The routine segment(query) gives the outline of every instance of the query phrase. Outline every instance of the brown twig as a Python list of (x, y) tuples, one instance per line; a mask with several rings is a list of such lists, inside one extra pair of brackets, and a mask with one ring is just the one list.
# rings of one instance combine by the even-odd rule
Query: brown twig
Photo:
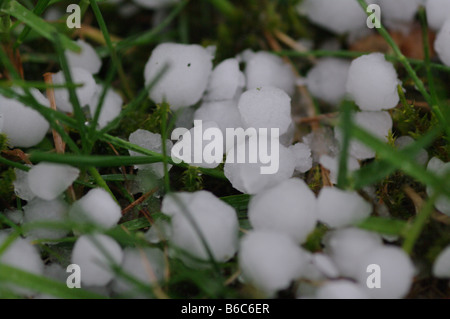
[[(52, 129), (52, 133), (54, 141), (56, 152), (60, 154), (64, 154), (65, 150), (65, 143), (62, 139), (59, 133), (54, 129)], [(46, 91), (47, 97), (50, 103), (51, 110), (52, 109), (56, 111), (57, 110), (54, 92), (54, 88), (47, 88)], [(44, 80), (46, 84), (51, 85), (53, 84), (52, 77), (52, 73), (49, 73), (49, 72), (44, 74)], [(59, 124), (58, 121), (57, 124)]]
[(122, 215), (126, 214), (129, 211), (135, 207), (140, 204), (157, 191), (159, 189), (156, 187), (144, 194), (139, 198), (122, 210)]

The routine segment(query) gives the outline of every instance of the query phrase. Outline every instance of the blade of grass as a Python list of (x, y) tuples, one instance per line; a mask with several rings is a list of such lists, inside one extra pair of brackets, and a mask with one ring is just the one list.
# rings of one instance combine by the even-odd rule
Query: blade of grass
[[(40, 16), (45, 10), (49, 4), (50, 0), (39, 0), (37, 4), (33, 10), (33, 12), (36, 16)], [(14, 49), (17, 49), (23, 41), (27, 36), (31, 30), (31, 27), (27, 24), (20, 34), (16, 41), (14, 45)]]
[(347, 188), (349, 183), (347, 165), (348, 161), (348, 157), (350, 142), (352, 131), (352, 109), (353, 105), (348, 101), (344, 101), (342, 105), (342, 109), (340, 125), (340, 129), (342, 133), (342, 140), (340, 152), (339, 165), (338, 182), (337, 186), (342, 189)]

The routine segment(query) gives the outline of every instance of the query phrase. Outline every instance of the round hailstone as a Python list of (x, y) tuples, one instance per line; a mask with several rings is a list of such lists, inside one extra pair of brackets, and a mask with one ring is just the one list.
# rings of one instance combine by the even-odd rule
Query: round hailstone
[(28, 172), (28, 184), (31, 191), (38, 197), (45, 200), (51, 200), (55, 199), (67, 189), (79, 176), (79, 169), (68, 165), (61, 164), (45, 163), (44, 162), (36, 165)]
[(318, 289), (316, 295), (317, 299), (369, 299), (369, 297), (361, 286), (350, 281), (344, 280), (338, 280), (336, 281), (330, 281), (326, 283)]
[[(450, 162), (445, 163), (438, 159), (434, 157), (429, 162), (427, 168), (429, 171), (433, 172), (438, 176), (444, 176), (450, 172)], [(445, 215), (450, 216), (450, 199), (444, 195), (440, 195), (437, 199), (435, 203), (435, 208)], [(432, 196), (434, 192), (433, 188), (427, 185), (427, 195)]]
[(438, 278), (450, 278), (450, 246), (447, 246), (439, 255), (435, 261), (433, 265), (433, 269), (432, 271), (434, 276)]
[[(105, 126), (119, 115), (122, 109), (123, 102), (122, 97), (113, 90), (112, 89), (108, 89), (103, 101), (103, 105), (98, 120), (98, 127), (101, 129), (105, 127)], [(98, 84), (97, 84), (95, 93), (89, 103), (89, 108), (92, 119), (95, 117), (96, 110), (103, 90), (103, 86)]]
[[(16, 195), (17, 196), (24, 200), (29, 201), (36, 197), (35, 196), (35, 195), (31, 190), (28, 183), (28, 172), (18, 169), (14, 169), (15, 175), (16, 177), (13, 183), (14, 187), (14, 191)], [(26, 165), (30, 167), (32, 166), (30, 165)]]
[[(237, 249), (238, 239), (238, 220), (235, 210), (230, 206), (216, 197), (211, 193), (204, 191), (199, 191), (192, 193), (176, 193), (167, 195), (163, 201), (161, 211), (166, 214), (172, 217), (172, 233), (170, 239), (172, 244), (196, 258), (205, 261), (209, 259), (207, 252), (192, 222), (196, 223), (210, 249), (215, 260), (219, 262), (224, 262), (232, 258)], [(181, 257), (188, 265), (197, 266), (198, 264), (192, 261), (186, 256)], [(188, 213), (191, 218), (186, 217)]]
[(449, 13), (448, 18), (440, 30), (436, 38), (434, 45), (435, 49), (438, 54), (440, 59), (445, 65), (450, 66), (450, 15)]
[(320, 192), (318, 199), (318, 219), (325, 224), (331, 227), (336, 228), (352, 225), (362, 221), (370, 215), (372, 211), (372, 205), (364, 200), (357, 192), (345, 191), (336, 188), (324, 187)]
[(230, 100), (236, 97), (237, 94), (240, 94), (245, 84), (245, 77), (239, 68), (239, 63), (237, 59), (233, 58), (225, 60), (215, 67), (211, 74), (210, 78), (204, 99), (206, 101), (211, 101)]
[(145, 237), (150, 243), (155, 244), (159, 243), (159, 242), (168, 240), (171, 236), (171, 226), (169, 222), (165, 220), (161, 219), (157, 219), (153, 224), (151, 228), (149, 229), (145, 235)]
[(397, 29), (401, 30), (403, 29), (412, 23), (420, 5), (422, 4), (422, 0), (398, 0), (394, 1), (390, 0), (376, 0), (381, 9), (382, 14), (382, 18), (387, 26), (392, 29)]
[[(68, 205), (63, 200), (57, 199), (48, 201), (37, 198), (29, 202), (24, 208), (24, 224), (36, 222), (41, 222), (64, 223), (66, 220), (68, 209)], [(48, 227), (44, 227), (40, 228), (32, 228), (26, 232), (27, 237), (33, 239), (60, 239), (65, 237), (69, 231), (65, 229)]]
[(279, 128), (279, 135), (286, 133), (292, 121), (291, 116), (291, 98), (282, 90), (272, 87), (264, 87), (249, 90), (243, 93), (240, 98), (238, 103), (238, 107), (241, 114), (244, 125), (248, 128), (262, 129)]
[(319, 163), (320, 157), (323, 155), (328, 155), (332, 156), (338, 153), (339, 149), (339, 145), (337, 139), (335, 138), (335, 134), (331, 128), (321, 127), (303, 137), (303, 143), (309, 146), (311, 150), (313, 159), (313, 163)]
[[(339, 157), (331, 157), (327, 155), (322, 155), (319, 160), (319, 163), (330, 172), (330, 180), (333, 184), (337, 184), (338, 177), (339, 171)], [(360, 165), (358, 161), (358, 160), (351, 156), (348, 156), (347, 163), (347, 168), (348, 172), (353, 172), (360, 169)]]
[(89, 286), (104, 286), (110, 282), (115, 277), (115, 273), (111, 268), (111, 261), (115, 264), (119, 265), (121, 263), (123, 256), (123, 251), (116, 241), (115, 241), (110, 237), (100, 234), (98, 234), (81, 236), (76, 242), (72, 251), (71, 262), (80, 266), (82, 273), (81, 280), (82, 284)]
[(267, 52), (258, 52), (253, 54), (251, 58), (246, 63), (245, 74), (247, 81), (246, 85), (248, 90), (264, 87), (274, 87), (284, 91), (291, 96), (295, 93), (295, 83), (296, 77), (293, 71), (292, 66), (284, 62), (282, 58)]
[(308, 258), (306, 253), (289, 237), (281, 233), (259, 230), (251, 231), (242, 238), (240, 245), (239, 256), (239, 263), (242, 273), (244, 279), (270, 297), (274, 295), (277, 291), (288, 288), (291, 282), (300, 277), (306, 265)]
[(299, 243), (303, 243), (309, 234), (315, 227), (317, 221), (316, 208), (316, 198), (314, 194), (304, 181), (299, 179), (289, 179), (279, 184), (274, 187), (259, 193), (251, 199), (249, 204), (248, 215), (250, 223), (255, 230), (264, 230), (280, 232), (289, 236)]
[(73, 204), (69, 212), (71, 220), (79, 222), (85, 222), (92, 223), (99, 227), (106, 229), (114, 227), (121, 217), (121, 209), (108, 192), (101, 188), (95, 188), (90, 191), (80, 199)]
[(296, 161), (295, 164), (295, 170), (301, 173), (304, 173), (308, 171), (312, 168), (312, 163), (311, 150), (308, 145), (307, 145), (303, 143), (297, 143), (288, 147), (293, 153)]
[[(73, 68), (69, 71), (71, 71), (72, 82), (75, 84), (80, 84), (84, 85), (75, 89), (76, 94), (81, 107), (88, 105), (96, 91), (96, 84), (92, 74), (84, 69), (80, 68)], [(55, 99), (57, 107), (61, 111), (70, 113), (73, 112), (73, 107), (70, 101), (69, 92), (67, 88), (60, 88), (54, 90)], [(66, 83), (63, 71), (59, 71), (58, 73), (53, 74), (52, 78), (55, 85), (59, 84), (64, 85)]]
[(426, 10), (428, 23), (431, 28), (437, 31), (437, 30), (441, 29), (444, 24), (445, 20), (447, 20), (450, 16), (449, 12), (450, 12), (450, 0), (426, 0)]
[[(408, 136), (401, 136), (395, 140), (395, 146), (399, 149), (401, 150), (414, 143), (415, 141), (412, 137)], [(425, 149), (421, 149), (417, 154), (415, 158), (415, 159), (419, 164), (424, 165), (427, 163), (428, 159), (429, 158), (428, 153)]]
[[(162, 138), (160, 134), (156, 133), (156, 134), (145, 130), (139, 129), (130, 134), (129, 138), (129, 142), (154, 152), (162, 154), (163, 152)], [(135, 165), (136, 169), (150, 170), (154, 173), (156, 177), (161, 178), (164, 176), (164, 163), (154, 163), (150, 164)], [(166, 141), (166, 154), (170, 155), (173, 143), (168, 139)], [(146, 155), (133, 151), (129, 151), (131, 156), (144, 156)], [(170, 170), (172, 166), (167, 164), (167, 169)]]
[[(357, 280), (363, 287), (368, 295), (373, 298), (391, 299), (402, 298), (407, 294), (411, 286), (415, 270), (413, 265), (409, 257), (401, 248), (393, 246), (380, 246), (372, 250), (367, 250), (359, 261), (358, 265)], [(367, 283), (372, 272), (367, 272), (369, 265), (376, 265), (380, 267), (380, 288), (369, 288)]]
[(320, 253), (314, 253), (316, 254), (312, 254), (312, 264), (316, 266), (319, 271), (327, 277), (330, 278), (335, 278), (339, 277), (339, 271), (334, 263), (330, 257), (324, 254)]
[(358, 106), (364, 111), (380, 111), (384, 109), (389, 109), (395, 107), (399, 101), (399, 97), (397, 89), (399, 82), (396, 71), (392, 64), (386, 61), (384, 55), (380, 53), (374, 53), (357, 58), (351, 63), (346, 84), (346, 91), (355, 101)]
[[(49, 124), (45, 118), (40, 113), (28, 106), (16, 100), (0, 96), (0, 114), (2, 125), (0, 132), (6, 134), (8, 139), (8, 144), (14, 147), (31, 147), (37, 145), (45, 136), (49, 128)], [(49, 107), (49, 102), (38, 90), (34, 89), (29, 90), (38, 103), (46, 107)]]
[(340, 59), (330, 58), (326, 58), (320, 60), (308, 73), (306, 79), (306, 85), (313, 96), (322, 100), (332, 105), (337, 106), (345, 96), (346, 92), (346, 88), (345, 86), (350, 66), (350, 62)]
[(97, 74), (100, 70), (102, 64), (101, 60), (92, 46), (83, 40), (80, 39), (75, 42), (81, 48), (81, 52), (77, 53), (72, 51), (67, 50), (65, 53), (68, 64), (71, 69), (76, 68), (81, 68), (87, 71), (92, 74)]
[(144, 73), (145, 85), (149, 85), (162, 70), (167, 63), (169, 68), (150, 91), (149, 97), (156, 103), (168, 102), (173, 110), (196, 104), (201, 98), (207, 86), (212, 69), (212, 62), (213, 56), (210, 51), (198, 45), (189, 45), (169, 43), (164, 43), (157, 46), (153, 51), (145, 67)]
[(172, 5), (180, 1), (181, 0), (134, 0), (134, 2), (142, 7), (149, 9), (159, 9), (164, 8), (168, 6)]

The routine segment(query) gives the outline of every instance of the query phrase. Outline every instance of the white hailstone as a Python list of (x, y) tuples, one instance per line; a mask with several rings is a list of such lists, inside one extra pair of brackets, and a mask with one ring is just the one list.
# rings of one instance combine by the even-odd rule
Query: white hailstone
[[(327, 155), (322, 155), (319, 160), (319, 163), (330, 172), (329, 176), (330, 180), (333, 184), (337, 184), (338, 177), (339, 171), (339, 157), (331, 157)], [(347, 168), (348, 172), (353, 172), (360, 169), (360, 165), (358, 161), (358, 160), (351, 156), (348, 156), (347, 163)]]
[(307, 253), (302, 250), (291, 238), (281, 233), (259, 230), (255, 230), (246, 234), (241, 240), (238, 258), (243, 277), (246, 281), (254, 286), (270, 297), (274, 295), (277, 291), (288, 288), (291, 282), (301, 276), (308, 261)]
[(157, 219), (153, 224), (151, 228), (149, 229), (145, 235), (145, 237), (149, 242), (154, 244), (159, 243), (159, 242), (168, 240), (171, 236), (172, 235), (171, 230), (171, 226), (169, 222), (165, 220), (161, 219)]
[[(163, 152), (162, 138), (160, 134), (156, 133), (152, 133), (146, 130), (139, 129), (130, 134), (129, 138), (129, 142), (154, 152), (162, 154)], [(150, 164), (135, 165), (136, 169), (150, 170), (154, 173), (156, 177), (160, 178), (164, 176), (164, 163), (154, 163)], [(168, 138), (166, 141), (166, 155), (169, 156), (170, 155), (173, 143)], [(146, 156), (138, 152), (133, 151), (129, 151), (131, 156)], [(167, 169), (170, 170), (172, 166), (167, 164)]]
[(100, 70), (102, 63), (100, 58), (97, 54), (94, 48), (88, 43), (80, 39), (75, 42), (80, 47), (81, 51), (78, 53), (68, 50), (65, 53), (68, 64), (71, 69), (76, 68), (82, 68), (92, 74), (97, 74)]
[[(35, 195), (31, 190), (28, 184), (28, 172), (22, 170), (16, 169), (14, 169), (15, 175), (16, 177), (13, 183), (14, 187), (14, 191), (16, 195), (17, 196), (24, 200), (28, 201), (34, 199)], [(31, 164), (27, 166), (31, 167)]]
[(436, 52), (437, 52), (440, 59), (445, 65), (450, 66), (450, 13), (449, 16), (437, 35), (434, 45)]
[(250, 223), (255, 230), (267, 230), (280, 232), (289, 236), (299, 243), (303, 243), (309, 234), (315, 227), (317, 221), (316, 204), (316, 198), (314, 194), (302, 179), (293, 178), (285, 181), (252, 197), (249, 204), (248, 215)]
[[(82, 84), (82, 86), (75, 89), (76, 95), (81, 107), (88, 105), (96, 91), (96, 84), (92, 74), (84, 69), (76, 67), (70, 70), (72, 81), (75, 84)], [(67, 88), (58, 88), (54, 90), (55, 99), (57, 108), (62, 111), (70, 113), (73, 112), (73, 108), (72, 104), (70, 100), (69, 92)], [(58, 73), (53, 74), (52, 78), (55, 85), (62, 85), (66, 84), (66, 82), (63, 71), (59, 71)]]
[[(408, 136), (401, 136), (395, 140), (395, 146), (399, 149), (401, 150), (410, 145), (414, 143), (415, 141), (412, 137)], [(425, 149), (421, 149), (417, 154), (415, 158), (416, 162), (422, 165), (424, 165), (427, 163), (428, 159), (429, 158), (428, 153)]]
[(145, 67), (144, 73), (145, 83), (148, 86), (162, 70), (167, 63), (169, 68), (150, 91), (150, 98), (156, 103), (161, 103), (165, 101), (170, 104), (171, 108), (175, 110), (179, 108), (194, 105), (200, 100), (208, 84), (209, 77), (212, 70), (212, 62), (213, 56), (209, 50), (197, 45), (189, 45), (169, 43), (164, 43), (157, 46), (153, 51)]
[(3, 212), (4, 216), (16, 224), (21, 224), (23, 221), (24, 214), (22, 210), (7, 210)]
[(38, 197), (45, 200), (51, 200), (55, 199), (65, 191), (79, 176), (79, 169), (68, 165), (42, 162), (32, 167), (28, 174), (28, 184), (31, 191)]
[(101, 188), (95, 188), (90, 191), (80, 199), (74, 202), (69, 212), (71, 220), (79, 222), (88, 222), (105, 229), (111, 228), (115, 226), (121, 217), (121, 209), (108, 192)]
[(438, 278), (450, 278), (450, 246), (447, 246), (439, 255), (435, 261), (434, 262), (432, 271), (434, 276)]
[(270, 53), (261, 51), (253, 54), (246, 63), (245, 74), (247, 81), (246, 85), (248, 90), (264, 87), (274, 87), (284, 91), (291, 96), (295, 93), (295, 85), (296, 77), (293, 71), (292, 66), (284, 62), (282, 58)]
[(306, 84), (310, 92), (313, 96), (330, 104), (336, 106), (339, 104), (346, 94), (346, 82), (350, 66), (350, 62), (341, 59), (331, 58), (326, 58), (318, 61), (318, 62), (308, 73), (306, 79)]
[(326, 234), (324, 239), (325, 251), (333, 260), (341, 275), (346, 277), (353, 278), (357, 277), (358, 265), (359, 261), (365, 253), (374, 249), (382, 245), (382, 239), (378, 234), (354, 228), (347, 228), (333, 231)]
[[(394, 246), (380, 246), (374, 249), (366, 251), (362, 256), (358, 264), (357, 280), (361, 285), (369, 296), (373, 298), (392, 299), (402, 298), (406, 296), (411, 286), (415, 270), (412, 262), (409, 257), (401, 248)], [(370, 274), (367, 270), (370, 265), (376, 265), (380, 267), (380, 288), (372, 289), (367, 286), (368, 278)]]
[(332, 129), (330, 128), (322, 127), (317, 129), (303, 137), (303, 143), (309, 146), (311, 150), (313, 159), (313, 163), (319, 163), (320, 157), (323, 155), (328, 155), (333, 156), (338, 153), (339, 147), (338, 142)]
[[(37, 198), (35, 198), (24, 207), (24, 224), (31, 224), (35, 222), (43, 222), (64, 223), (67, 219), (68, 205), (63, 200), (59, 199), (48, 201)], [(38, 228), (32, 228), (26, 232), (27, 237), (33, 239), (60, 239), (65, 237), (69, 231), (58, 227), (40, 227)]]
[(431, 28), (437, 31), (443, 26), (445, 21), (450, 17), (450, 0), (426, 0), (426, 10), (428, 23)]
[(316, 295), (317, 299), (369, 299), (368, 295), (365, 291), (362, 286), (347, 280), (338, 280), (336, 281), (330, 281), (326, 283), (318, 289)]
[[(232, 258), (237, 249), (238, 241), (238, 221), (236, 213), (234, 209), (207, 191), (200, 191), (192, 193), (176, 193), (167, 195), (163, 201), (161, 211), (166, 214), (172, 217), (172, 233), (170, 237), (172, 244), (196, 258), (203, 260), (208, 260), (207, 250), (201, 240), (201, 238), (192, 223), (193, 220), (198, 227), (210, 249), (215, 260), (219, 262), (224, 262)], [(191, 263), (189, 258), (181, 258), (189, 265), (197, 265)]]
[(319, 220), (330, 227), (337, 228), (355, 224), (367, 218), (372, 213), (372, 205), (364, 200), (357, 192), (351, 191), (346, 191), (335, 188), (328, 187), (324, 187), (320, 192), (318, 199), (317, 210)]
[(293, 153), (296, 161), (296, 165), (295, 170), (301, 173), (304, 173), (308, 171), (312, 168), (312, 163), (311, 150), (308, 145), (307, 145), (303, 143), (296, 143), (296, 144), (289, 146), (289, 151), (290, 149)]
[(294, 141), (294, 139), (296, 132), (296, 124), (292, 121), (288, 128), (287, 132), (283, 134), (279, 137), (280, 144), (281, 144), (286, 147), (288, 147), (292, 145)]
[(111, 263), (118, 265), (121, 263), (123, 256), (123, 251), (117, 242), (110, 237), (102, 234), (95, 234), (91, 235), (84, 235), (78, 238), (72, 251), (71, 262), (80, 266), (82, 272), (81, 281), (83, 285), (92, 286), (105, 286), (115, 277), (115, 273), (111, 268)]
[(282, 90), (272, 87), (263, 87), (246, 91), (241, 96), (238, 103), (238, 107), (242, 117), (243, 122), (245, 126), (257, 129), (264, 128), (269, 130), (271, 128), (279, 128), (279, 135), (286, 133), (292, 121), (291, 114), (291, 98)]
[(210, 78), (204, 99), (206, 101), (211, 101), (230, 100), (234, 98), (241, 92), (245, 85), (245, 75), (240, 71), (238, 59), (233, 58), (225, 60), (215, 67), (211, 74)]
[[(434, 157), (429, 162), (427, 168), (430, 171), (434, 173), (438, 176), (443, 176), (450, 173), (450, 162), (445, 163), (438, 159)], [(450, 216), (450, 199), (444, 195), (440, 195), (435, 202), (435, 206), (437, 210), (446, 215)], [(433, 187), (427, 186), (427, 193), (429, 196), (433, 196), (434, 191)]]
[(396, 1), (388, 0), (376, 0), (381, 9), (382, 14), (382, 18), (387, 26), (392, 29), (407, 30), (406, 28), (412, 23), (420, 5), (422, 4), (422, 0), (394, 0)]
[(397, 89), (399, 82), (395, 68), (390, 62), (386, 61), (384, 55), (380, 53), (374, 53), (362, 56), (356, 59), (351, 63), (346, 84), (346, 91), (355, 101), (358, 106), (364, 111), (380, 111), (384, 109), (389, 109), (395, 107), (399, 101), (399, 97)]
[[(124, 273), (131, 276), (136, 280), (143, 284), (151, 285), (158, 281), (162, 280), (164, 276), (164, 255), (158, 248), (126, 248), (123, 253), (123, 257), (121, 265), (121, 268)], [(126, 279), (118, 275), (113, 281), (112, 286), (113, 291), (118, 294), (130, 294), (134, 297), (146, 296), (145, 294), (139, 291), (138, 287)]]
[(314, 253), (316, 254), (312, 254), (312, 263), (317, 267), (319, 271), (329, 278), (335, 278), (339, 277), (339, 271), (334, 263), (330, 257), (324, 254), (320, 253)]
[(134, 0), (135, 3), (145, 8), (150, 9), (159, 9), (164, 8), (173, 4), (180, 1), (181, 0)]
[[(123, 101), (122, 97), (112, 89), (108, 89), (103, 101), (103, 104), (101, 108), (101, 112), (98, 119), (98, 126), (100, 129), (105, 127), (105, 126), (119, 115), (122, 109)], [(103, 89), (102, 85), (96, 84), (96, 91), (89, 103), (89, 107), (90, 113), (92, 118), (94, 118), (97, 108)]]
[[(37, 145), (45, 136), (49, 128), (49, 124), (45, 118), (40, 113), (28, 106), (16, 100), (0, 96), (0, 115), (2, 124), (1, 126), (0, 133), (5, 133), (7, 136), (9, 144), (14, 147), (31, 147)], [(31, 93), (38, 103), (46, 107), (50, 106), (48, 101), (37, 89), (30, 89)], [(17, 91), (23, 95), (21, 89), (15, 91)]]

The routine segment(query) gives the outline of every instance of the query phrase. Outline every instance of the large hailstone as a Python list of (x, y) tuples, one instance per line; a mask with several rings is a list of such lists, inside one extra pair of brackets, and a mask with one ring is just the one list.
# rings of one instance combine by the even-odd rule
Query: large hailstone
[(80, 39), (75, 42), (81, 48), (81, 52), (78, 53), (68, 50), (65, 53), (68, 64), (71, 69), (79, 67), (93, 74), (97, 74), (100, 70), (102, 64), (101, 60), (92, 46), (83, 40)]
[(157, 46), (153, 51), (145, 67), (144, 73), (145, 83), (148, 86), (162, 70), (167, 63), (169, 68), (150, 91), (149, 95), (152, 100), (157, 103), (168, 102), (173, 110), (196, 104), (201, 98), (208, 84), (209, 77), (212, 70), (212, 63), (213, 55), (209, 50), (197, 45), (189, 45), (170, 43), (164, 43)]
[(38, 197), (45, 200), (51, 200), (55, 199), (65, 191), (79, 176), (79, 169), (68, 165), (63, 164), (43, 163), (36, 164), (28, 173), (28, 184), (31, 191)]
[[(235, 210), (230, 206), (216, 197), (211, 193), (204, 191), (200, 191), (192, 193), (176, 193), (167, 195), (163, 201), (161, 211), (166, 214), (172, 217), (172, 233), (170, 237), (172, 244), (193, 256), (201, 260), (208, 260), (208, 255), (204, 245), (192, 222), (195, 222), (207, 243), (215, 260), (219, 262), (224, 262), (232, 258), (237, 249), (238, 241), (238, 220)], [(182, 259), (189, 265), (197, 265), (186, 257)]]
[(326, 283), (318, 289), (316, 295), (317, 299), (369, 299), (368, 295), (363, 288), (359, 285), (347, 280), (337, 280), (335, 281), (330, 281)]
[[(112, 89), (108, 89), (104, 98), (100, 113), (98, 120), (98, 127), (101, 129), (105, 127), (105, 126), (119, 115), (122, 109), (123, 101), (122, 97)], [(101, 95), (103, 90), (103, 86), (97, 84), (95, 93), (89, 103), (89, 110), (92, 118), (94, 118)]]
[[(450, 173), (450, 162), (445, 163), (435, 157), (429, 161), (427, 168), (430, 171), (434, 173), (438, 176), (443, 176)], [(444, 195), (440, 195), (435, 202), (435, 206), (437, 210), (450, 217), (450, 199)], [(429, 196), (433, 196), (434, 191), (433, 187), (427, 186), (427, 193)]]
[(412, 23), (419, 7), (423, 0), (376, 0), (381, 9), (382, 17), (388, 27), (401, 30), (405, 27)]
[[(0, 128), (0, 133), (5, 133), (7, 136), (9, 144), (14, 147), (31, 147), (37, 145), (45, 136), (49, 128), (49, 124), (45, 118), (40, 113), (28, 106), (16, 100), (0, 96), (0, 121), (2, 124)], [(29, 90), (38, 103), (46, 107), (50, 106), (48, 100), (37, 90), (33, 88)], [(16, 91), (22, 92), (20, 89)]]
[(96, 188), (91, 190), (85, 195), (74, 203), (73, 204), (69, 212), (71, 220), (79, 222), (88, 222), (105, 229), (111, 228), (115, 226), (121, 217), (121, 209), (108, 192), (101, 188)]
[(362, 56), (356, 59), (351, 63), (346, 84), (346, 91), (355, 101), (358, 106), (364, 111), (380, 111), (384, 109), (389, 109), (395, 107), (399, 101), (399, 97), (397, 89), (399, 82), (395, 68), (390, 62), (386, 61), (384, 55), (380, 53), (374, 53)]
[(448, 18), (440, 30), (436, 38), (434, 45), (435, 49), (439, 56), (441, 60), (445, 65), (450, 66), (450, 15), (449, 13)]
[(264, 191), (251, 198), (249, 205), (248, 214), (249, 220), (252, 226), (256, 230), (264, 230), (280, 232), (289, 236), (299, 243), (303, 243), (309, 234), (315, 227), (317, 221), (316, 206), (316, 198), (314, 194), (304, 181), (299, 179), (289, 179), (279, 184), (274, 187)]
[[(14, 187), (14, 191), (16, 195), (17, 196), (24, 200), (28, 201), (32, 200), (35, 196), (35, 195), (31, 190), (28, 183), (28, 172), (16, 168), (15, 170), (14, 168), (15, 177), (16, 177), (13, 183)], [(31, 164), (27, 166), (31, 167)]]
[(251, 56), (246, 63), (245, 74), (247, 81), (246, 85), (248, 90), (266, 87), (274, 87), (284, 91), (291, 96), (295, 93), (295, 83), (296, 77), (293, 71), (292, 66), (284, 62), (282, 58), (267, 52), (258, 52), (251, 55)]
[(251, 284), (263, 292), (269, 297), (273, 296), (277, 291), (288, 288), (291, 282), (300, 277), (308, 261), (308, 256), (290, 237), (282, 233), (259, 230), (251, 231), (242, 238), (238, 257), (242, 275), (246, 282)]
[(123, 251), (117, 242), (110, 237), (102, 234), (82, 235), (76, 242), (72, 251), (71, 262), (80, 266), (82, 275), (81, 280), (82, 284), (89, 286), (104, 286), (107, 284), (116, 276), (111, 267), (111, 263), (118, 265), (121, 263), (123, 256)]
[(426, 10), (428, 23), (431, 28), (435, 30), (441, 29), (447, 19), (450, 18), (450, 0), (426, 0)]
[(434, 276), (438, 278), (450, 278), (450, 246), (447, 246), (439, 255), (435, 261), (434, 262), (432, 271)]
[(232, 58), (223, 61), (215, 67), (211, 74), (204, 99), (206, 101), (217, 101), (234, 99), (242, 90), (245, 85), (245, 77), (239, 68), (239, 64), (238, 59)]

